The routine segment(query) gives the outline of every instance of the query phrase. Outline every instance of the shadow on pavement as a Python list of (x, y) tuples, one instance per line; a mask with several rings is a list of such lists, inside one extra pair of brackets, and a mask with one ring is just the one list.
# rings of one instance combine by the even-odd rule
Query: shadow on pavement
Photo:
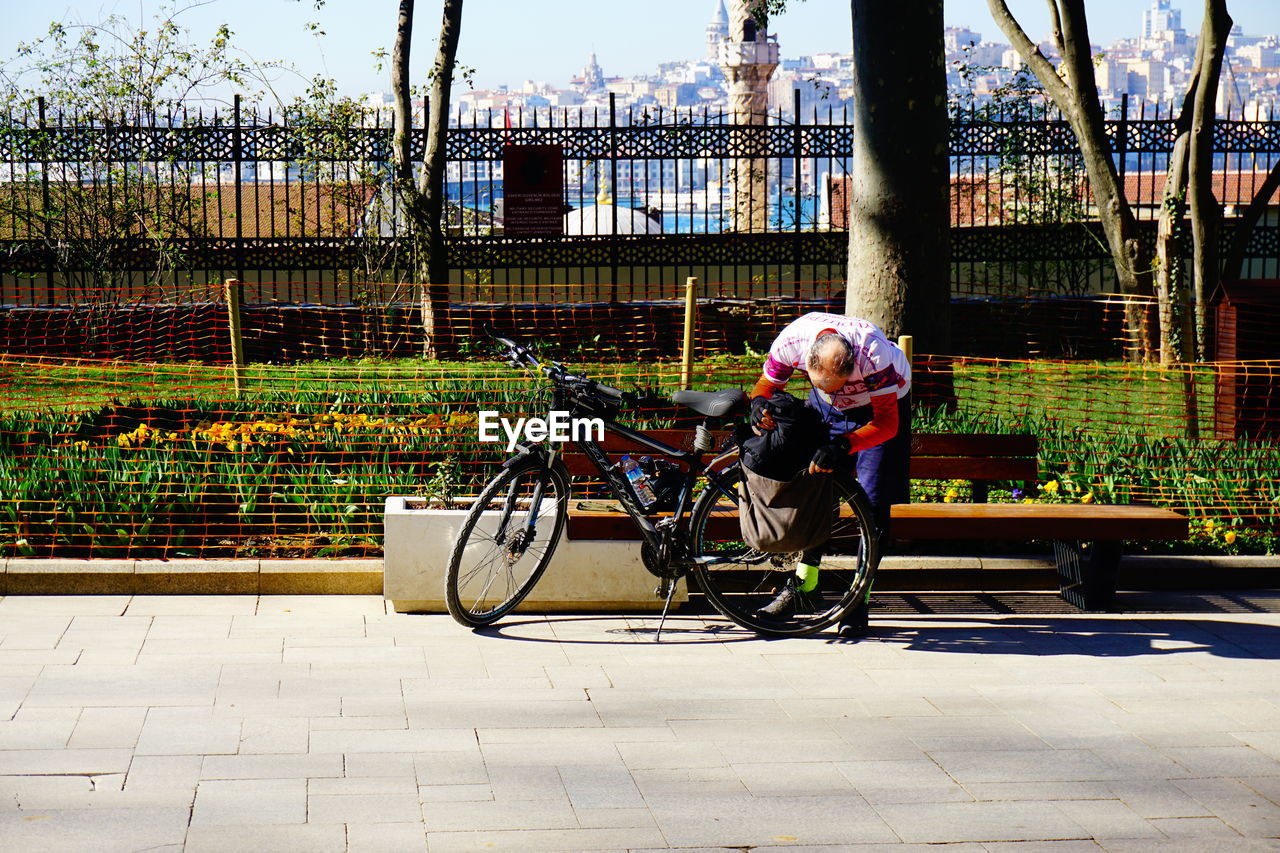
[[(910, 650), (1038, 656), (1075, 655), (1106, 657), (1207, 653), (1220, 658), (1280, 659), (1280, 626), (1216, 619), (1171, 618), (1153, 615), (1101, 618), (1043, 616), (1007, 616), (994, 619), (978, 616), (887, 617), (883, 620), (872, 619), (870, 631), (860, 642), (893, 643)], [(918, 624), (896, 625), (892, 622), (920, 619)]]
[[(829, 630), (806, 638), (793, 638), (786, 642), (814, 641), (835, 644), (881, 643), (896, 644), (907, 650), (970, 654), (979, 653), (1046, 657), (1067, 656), (1117, 657), (1203, 653), (1225, 658), (1280, 660), (1280, 626), (1238, 621), (1222, 617), (1216, 619), (1172, 618), (1156, 614), (1106, 617), (1042, 615), (939, 615), (877, 614), (873, 611), (870, 629), (864, 637), (843, 640)], [(574, 614), (512, 619), (474, 633), (516, 641), (576, 645), (604, 645), (654, 642), (658, 621), (656, 616), (599, 616)], [(723, 621), (695, 616), (670, 616), (662, 632), (661, 645), (683, 645), (732, 642), (777, 642)]]

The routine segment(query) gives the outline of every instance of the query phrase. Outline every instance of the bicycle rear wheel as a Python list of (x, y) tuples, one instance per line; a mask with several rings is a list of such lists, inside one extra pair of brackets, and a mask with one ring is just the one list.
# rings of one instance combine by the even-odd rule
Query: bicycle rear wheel
[(567, 472), (559, 464), (548, 469), (541, 460), (530, 459), (504, 470), (487, 484), (469, 510), (452, 551), (446, 578), (446, 601), (449, 612), (457, 622), (472, 628), (490, 625), (511, 611), (526, 597), (543, 574), (557, 546), (567, 517), (569, 490)]
[(737, 512), (737, 488), (742, 473), (736, 465), (722, 474), (729, 495), (710, 487), (704, 490), (694, 508), (691, 521), (691, 543), (696, 562), (693, 573), (702, 592), (719, 612), (737, 624), (761, 634), (773, 636), (801, 636), (814, 633), (835, 623), (847, 609), (862, 601), (871, 587), (878, 561), (878, 545), (870, 505), (861, 487), (853, 479), (837, 478), (835, 485), (836, 498), (832, 507), (832, 537), (825, 550), (817, 590), (802, 595), (794, 613), (776, 617), (758, 612), (772, 601), (794, 571), (793, 560), (777, 555), (776, 560), (752, 550), (742, 541)]

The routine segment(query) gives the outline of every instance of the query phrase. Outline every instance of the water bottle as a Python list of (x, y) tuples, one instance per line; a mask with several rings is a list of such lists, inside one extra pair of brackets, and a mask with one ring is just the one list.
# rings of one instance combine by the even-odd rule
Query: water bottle
[(649, 478), (642, 469), (639, 464), (628, 455), (621, 458), (621, 469), (625, 474), (633, 490), (643, 507), (647, 509), (657, 501), (657, 497), (649, 482)]

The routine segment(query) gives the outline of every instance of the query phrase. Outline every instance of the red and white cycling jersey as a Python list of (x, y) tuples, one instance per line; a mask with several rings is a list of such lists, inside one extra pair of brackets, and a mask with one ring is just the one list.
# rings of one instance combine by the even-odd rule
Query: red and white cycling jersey
[(834, 330), (849, 342), (853, 349), (855, 366), (846, 384), (833, 395), (818, 391), (835, 409), (842, 410), (869, 405), (872, 397), (893, 393), (900, 399), (910, 391), (911, 379), (910, 365), (903, 351), (890, 342), (882, 330), (869, 321), (847, 316), (813, 311), (793, 321), (779, 335), (771, 347), (763, 371), (765, 377), (780, 387), (786, 383), (796, 369), (807, 374), (805, 363), (814, 340), (825, 330)]

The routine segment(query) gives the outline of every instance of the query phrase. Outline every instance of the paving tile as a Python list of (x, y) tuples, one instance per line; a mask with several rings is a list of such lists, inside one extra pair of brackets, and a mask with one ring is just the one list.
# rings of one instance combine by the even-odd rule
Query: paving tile
[(0, 617), (8, 618), (14, 615), (54, 614), (60, 617), (85, 615), (106, 616), (118, 616), (124, 613), (131, 600), (129, 595), (72, 595), (68, 596), (56, 595), (10, 595), (0, 599)]
[(1150, 823), (1171, 839), (1197, 839), (1207, 845), (1212, 843), (1215, 849), (1223, 849), (1217, 846), (1217, 839), (1238, 839), (1241, 835), (1219, 818), (1215, 817), (1181, 817), (1177, 818), (1152, 818)]
[(703, 767), (727, 767), (727, 762), (718, 745), (709, 743), (702, 744), (682, 742), (653, 742), (617, 743), (617, 750), (623, 761), (631, 771), (653, 769), (673, 769)]
[(192, 826), (261, 826), (281, 824), (301, 824), (307, 822), (306, 780), (300, 779), (271, 779), (267, 780), (206, 780), (199, 783), (191, 819)]
[(306, 753), (309, 747), (310, 729), (310, 719), (305, 717), (267, 716), (256, 716), (244, 720), (241, 726), (240, 739), (238, 753), (243, 754), (263, 754)]
[(1280, 762), (1265, 755), (1247, 746), (1242, 745), (1231, 747), (1202, 747), (1168, 748), (1161, 751), (1187, 770), (1191, 775), (1236, 777), (1253, 776), (1280, 776)]
[(841, 773), (837, 764), (828, 762), (802, 763), (734, 764), (732, 768), (748, 791), (755, 796), (779, 797), (784, 796), (819, 796), (830, 793), (853, 792), (855, 785)]
[(241, 736), (241, 723), (236, 720), (223, 720), (215, 718), (211, 708), (162, 707), (149, 709), (134, 751), (139, 755), (191, 755), (234, 754), (238, 752)]
[(574, 829), (578, 827), (577, 819), (567, 799), (556, 801), (545, 800), (472, 802), (426, 803), (422, 804), (422, 813), (429, 833), (492, 830)]
[(428, 829), (427, 836), (430, 853), (471, 853), (475, 850), (529, 852), (538, 851), (556, 851), (560, 853), (579, 851), (629, 850), (664, 844), (664, 837), (658, 830), (649, 828), (599, 829), (575, 829), (436, 832)]
[(1125, 781), (1105, 783), (1111, 794), (1123, 802), (1136, 813), (1145, 818), (1190, 817), (1211, 816), (1211, 812), (1201, 803), (1186, 793), (1173, 782), (1160, 780), (1143, 781)]
[(377, 823), (399, 823), (410, 822), (420, 819), (422, 814), (416, 790), (410, 795), (392, 794), (308, 795), (308, 821), (315, 823), (328, 823), (333, 822), (366, 824)]
[(507, 765), (486, 763), (486, 775), (495, 800), (500, 802), (542, 800), (568, 803), (568, 794), (558, 768), (554, 766)]
[(205, 757), (197, 778), (211, 780), (305, 779), (332, 778), (342, 777), (344, 772), (343, 756), (336, 754), (262, 754), (238, 755), (212, 755)]
[(1000, 750), (984, 752), (979, 751), (935, 752), (930, 755), (945, 771), (962, 784), (973, 782), (1017, 781), (1074, 781), (1107, 780), (1120, 778), (1122, 774), (1088, 750), (1055, 750), (1049, 753), (1039, 750), (1028, 751)]
[(852, 794), (836, 794), (817, 797), (762, 797), (709, 794), (698, 798), (645, 796), (667, 843), (674, 847), (704, 845), (735, 847), (788, 843), (805, 844), (841, 844), (853, 838), (866, 842), (886, 842), (898, 840), (893, 831), (862, 798)]
[(469, 729), (423, 729), (419, 730), (372, 730), (312, 731), (310, 737), (310, 752), (314, 754), (337, 753), (410, 753), (452, 751), (467, 752), (475, 749), (475, 734)]
[(419, 785), (412, 774), (398, 776), (332, 777), (309, 778), (308, 783), (308, 796), (357, 796), (386, 795), (409, 796), (417, 794)]
[(26, 814), (15, 811), (0, 810), (0, 836), (7, 851), (101, 851), (105, 853), (132, 853), (136, 851), (162, 849), (170, 845), (180, 848), (186, 835), (189, 810), (185, 808), (146, 808), (108, 809), (41, 810)]
[(0, 750), (0, 775), (93, 775), (127, 772), (132, 756), (131, 751), (124, 749), (48, 749), (44, 750)]
[(356, 823), (347, 825), (347, 853), (425, 853), (427, 846), (425, 825), (420, 821), (414, 822), (362, 824)]
[(1043, 802), (972, 802), (968, 803), (893, 804), (875, 806), (876, 811), (902, 840), (908, 842), (1005, 841), (1030, 841), (1084, 838), (1088, 833), (1053, 803)]
[(67, 744), (71, 748), (135, 748), (146, 717), (147, 709), (140, 707), (123, 708), (89, 707), (80, 712), (76, 725)]
[(1097, 839), (1142, 838), (1164, 839), (1160, 831), (1126, 804), (1118, 800), (1067, 800), (1054, 803), (1056, 807), (1085, 829), (1088, 835)]
[(418, 788), (418, 798), (423, 803), (463, 802), (486, 801), (494, 799), (492, 788), (487, 784), (463, 784), (459, 785), (423, 785)]
[(646, 807), (618, 808), (586, 808), (574, 806), (574, 812), (581, 827), (601, 829), (612, 828), (656, 828), (656, 822), (650, 810)]
[(609, 809), (642, 808), (645, 803), (630, 774), (622, 764), (612, 765), (560, 766), (559, 772), (563, 786), (575, 811)]
[(66, 746), (82, 712), (78, 707), (19, 710), (11, 720), (0, 721), (0, 750), (55, 750)]
[(125, 790), (133, 794), (169, 797), (191, 806), (194, 800), (196, 788), (200, 778), (202, 762), (207, 760), (200, 756), (134, 756), (129, 764), (125, 780)]
[(231, 825), (212, 825), (193, 823), (188, 832), (184, 853), (225, 853), (233, 850), (237, 853), (280, 853), (285, 850), (291, 853), (344, 853), (347, 848), (345, 827), (341, 824), (253, 825), (249, 824)]
[[(414, 773), (420, 785), (455, 785), (488, 784), (489, 776), (483, 757), (478, 748), (474, 750), (433, 753), (425, 753), (410, 757), (409, 768)], [(353, 775), (353, 756), (347, 755), (348, 775)]]

